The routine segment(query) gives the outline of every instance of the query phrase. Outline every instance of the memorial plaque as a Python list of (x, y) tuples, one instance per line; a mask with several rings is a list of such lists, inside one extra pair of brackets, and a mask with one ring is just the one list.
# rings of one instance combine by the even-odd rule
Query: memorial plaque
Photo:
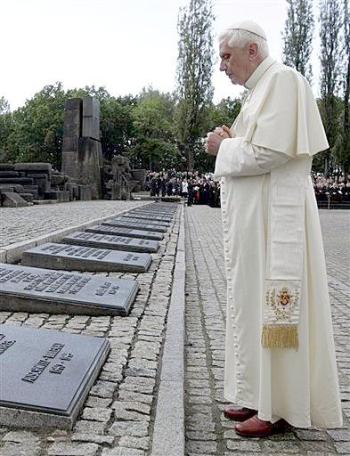
[(100, 248), (105, 248), (117, 250), (140, 252), (157, 252), (160, 243), (157, 241), (118, 236), (107, 234), (102, 234), (78, 231), (66, 236), (62, 241), (67, 244), (83, 245)]
[(160, 221), (152, 219), (148, 219), (144, 220), (145, 219), (140, 219), (131, 215), (124, 215), (124, 214), (119, 217), (116, 217), (110, 220), (120, 220), (133, 222), (140, 223), (141, 225), (145, 223), (148, 224), (155, 225), (166, 228), (170, 226), (170, 223), (166, 221)]
[(138, 282), (128, 279), (108, 278), (61, 271), (52, 271), (52, 270), (0, 263), (0, 311), (13, 311), (92, 315), (127, 315), (138, 291)]
[(113, 226), (122, 227), (126, 228), (139, 229), (145, 231), (165, 232), (167, 231), (167, 227), (151, 224), (147, 224), (143, 222), (138, 222), (135, 220), (127, 221), (129, 220), (119, 219), (114, 219), (107, 221), (103, 222), (102, 225)]
[(123, 217), (129, 217), (138, 219), (143, 220), (149, 220), (159, 222), (164, 222), (168, 224), (172, 221), (172, 218), (157, 215), (140, 213), (139, 212), (133, 213), (135, 212), (129, 212), (124, 214), (123, 213)]
[(45, 243), (45, 244), (35, 247), (23, 252), (22, 260), (22, 264), (30, 266), (41, 267), (52, 269), (56, 269), (86, 271), (93, 271), (140, 272), (144, 272), (148, 270), (152, 260), (151, 254), (145, 253), (138, 253), (88, 247), (54, 243)]
[(168, 217), (173, 217), (173, 216), (176, 212), (177, 211), (172, 212), (164, 211), (153, 210), (139, 209), (135, 208), (135, 209), (131, 210), (136, 213), (154, 214), (156, 215)]
[(0, 383), (0, 424), (4, 426), (12, 426), (39, 429), (56, 428), (71, 429), (85, 400), (107, 357), (110, 347), (109, 342), (104, 338), (75, 335), (59, 331), (13, 326), (0, 324), (0, 362), (1, 370)]
[(176, 212), (177, 208), (177, 206), (171, 205), (171, 207), (165, 207), (164, 205), (160, 205), (159, 203), (155, 204), (149, 205), (135, 208), (135, 210), (149, 210), (167, 212)]
[(130, 237), (139, 239), (162, 240), (164, 237), (164, 235), (158, 232), (144, 231), (136, 229), (125, 228), (121, 227), (104, 225), (96, 225), (86, 228), (85, 231), (88, 232), (106, 234), (126, 237)]

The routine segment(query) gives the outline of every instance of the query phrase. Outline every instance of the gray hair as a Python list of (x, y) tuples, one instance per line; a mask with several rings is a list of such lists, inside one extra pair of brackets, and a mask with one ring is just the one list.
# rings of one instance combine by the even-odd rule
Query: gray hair
[(259, 54), (262, 58), (266, 58), (269, 54), (269, 50), (267, 42), (265, 39), (254, 33), (246, 30), (240, 29), (235, 29), (229, 28), (219, 35), (219, 41), (220, 43), (226, 40), (229, 47), (234, 47), (243, 48), (247, 45), (253, 43), (257, 45)]

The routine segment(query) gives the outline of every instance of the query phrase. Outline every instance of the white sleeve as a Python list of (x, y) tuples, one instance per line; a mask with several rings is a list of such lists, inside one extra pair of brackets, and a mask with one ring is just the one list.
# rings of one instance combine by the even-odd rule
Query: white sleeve
[(222, 141), (216, 160), (214, 176), (216, 178), (231, 176), (231, 177), (242, 176), (249, 176), (260, 175), (268, 173), (274, 168), (278, 167), (286, 163), (291, 158), (280, 152), (247, 143), (240, 137), (238, 138), (227, 138)]

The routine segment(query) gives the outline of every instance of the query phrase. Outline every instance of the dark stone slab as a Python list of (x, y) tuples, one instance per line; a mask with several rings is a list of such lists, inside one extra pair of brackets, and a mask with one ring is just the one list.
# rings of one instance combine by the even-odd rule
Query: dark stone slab
[(7, 178), (20, 177), (20, 173), (16, 171), (1, 171), (0, 169), (0, 178)]
[(36, 172), (34, 171), (29, 172), (31, 173), (26, 173), (26, 177), (30, 177), (36, 179), (48, 179), (48, 173), (45, 173), (41, 171)]
[(1, 205), (4, 207), (23, 207), (28, 206), (28, 202), (17, 193), (13, 192), (1, 192)]
[(91, 97), (84, 97), (83, 100), (82, 137), (88, 137), (99, 140), (100, 138), (100, 105), (99, 101), (95, 98)]
[(0, 403), (0, 425), (30, 428), (56, 428), (71, 429), (91, 387), (97, 377), (110, 349), (109, 342), (104, 338), (91, 337), (71, 334), (58, 331), (13, 326), (1, 324), (0, 329), (0, 352), (1, 374)]
[(68, 244), (89, 246), (99, 248), (106, 248), (116, 250), (153, 253), (157, 251), (159, 247), (159, 242), (157, 241), (142, 239), (137, 239), (129, 237), (125, 237), (106, 234), (101, 234), (90, 232), (77, 231), (67, 236), (63, 239), (64, 243)]
[(176, 212), (177, 211), (171, 212), (167, 211), (151, 210), (142, 209), (138, 209), (134, 208), (133, 211), (134, 213), (151, 214), (151, 215), (154, 214), (159, 216), (172, 217), (173, 217)]
[[(36, 185), (38, 185), (39, 192), (40, 194), (44, 194), (45, 192), (49, 192), (51, 186), (48, 177), (48, 175), (42, 174), (36, 174), (38, 175), (32, 174), (27, 174), (27, 176), (33, 178), (34, 181)], [(43, 176), (44, 177), (39, 177), (39, 176)]]
[(65, 100), (64, 115), (64, 120), (63, 143), (63, 151), (73, 151), (69, 147), (70, 145), (65, 142), (66, 138), (79, 138), (81, 135), (81, 126), (82, 106), (82, 102), (80, 98), (74, 98)]
[(47, 172), (45, 173), (51, 174), (52, 169), (52, 165), (49, 163), (37, 163), (33, 162), (35, 163), (18, 163), (14, 165), (14, 169), (17, 171), (38, 172)]
[(53, 243), (47, 243), (28, 250), (23, 253), (22, 262), (24, 265), (54, 269), (89, 271), (143, 272), (147, 271), (151, 263), (152, 259), (150, 254), (144, 253), (125, 252), (107, 249), (100, 249), (87, 247)]
[(160, 226), (162, 227), (166, 227), (166, 228), (170, 226), (170, 222), (162, 220), (162, 221), (152, 219), (154, 218), (140, 219), (138, 218), (128, 214), (124, 214), (118, 217), (115, 217), (111, 220), (118, 220), (134, 222), (142, 224), (148, 224)]
[(93, 315), (127, 315), (138, 290), (138, 285), (136, 281), (128, 279), (107, 278), (67, 272), (0, 263), (0, 309), (8, 311), (39, 312), (51, 313)]
[(12, 189), (9, 191), (23, 192), (24, 190), (24, 186), (19, 184), (13, 184), (9, 183), (11, 184), (0, 184), (0, 190), (4, 191), (10, 188)]
[(131, 211), (131, 212), (126, 213), (122, 216), (125, 217), (130, 217), (135, 219), (156, 221), (160, 222), (164, 222), (168, 224), (173, 220), (169, 217), (156, 215), (154, 214), (135, 213)]
[(69, 191), (61, 190), (51, 190), (49, 191), (44, 193), (45, 200), (46, 199), (53, 200), (57, 200), (57, 202), (69, 202), (70, 200), (70, 193)]
[(90, 185), (80, 185), (78, 186), (79, 200), (83, 201), (87, 201), (92, 200), (92, 189)]
[(32, 193), (34, 197), (34, 198), (38, 198), (39, 193), (39, 189), (38, 185), (25, 185), (27, 184), (23, 185), (23, 191), (27, 193)]
[(94, 226), (87, 227), (85, 231), (95, 233), (107, 234), (119, 236), (135, 238), (140, 239), (147, 239), (161, 241), (164, 237), (164, 235), (158, 232), (145, 231), (141, 230), (122, 227), (111, 226), (105, 225), (94, 225)]
[(83, 137), (79, 139), (78, 167), (77, 165), (78, 181), (81, 184), (87, 184), (91, 187), (92, 197), (93, 199), (97, 199), (102, 196), (101, 189), (101, 168), (103, 163), (102, 154), (102, 148), (100, 142), (91, 138)]
[(11, 178), (0, 178), (0, 183), (3, 184), (7, 184), (11, 183), (17, 184), (28, 185), (33, 184), (33, 180), (32, 178), (20, 177), (15, 177)]
[(0, 170), (3, 171), (10, 171), (14, 170), (14, 165), (9, 163), (0, 163)]
[(147, 224), (143, 222), (138, 222), (135, 220), (131, 220), (131, 221), (123, 219), (119, 218), (121, 219), (114, 219), (101, 223), (104, 225), (110, 226), (114, 226), (126, 228), (137, 229), (145, 231), (165, 232), (167, 231), (167, 227), (151, 224)]
[(144, 205), (134, 209), (145, 210), (154, 210), (171, 212), (175, 212), (177, 209), (173, 204), (169, 205), (162, 204), (160, 203), (151, 203), (153, 204)]
[(32, 193), (28, 193), (22, 192), (24, 193), (19, 193), (20, 196), (26, 201), (32, 203), (34, 198), (33, 199), (33, 195)]

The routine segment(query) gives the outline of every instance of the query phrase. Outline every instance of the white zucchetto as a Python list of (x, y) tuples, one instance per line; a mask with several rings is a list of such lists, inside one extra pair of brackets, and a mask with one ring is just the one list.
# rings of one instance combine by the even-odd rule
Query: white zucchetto
[(265, 33), (261, 26), (260, 26), (256, 23), (254, 21), (248, 20), (243, 20), (245, 21), (240, 21), (233, 24), (227, 29), (232, 30), (244, 30), (254, 34), (266, 40), (267, 40), (266, 34)]

